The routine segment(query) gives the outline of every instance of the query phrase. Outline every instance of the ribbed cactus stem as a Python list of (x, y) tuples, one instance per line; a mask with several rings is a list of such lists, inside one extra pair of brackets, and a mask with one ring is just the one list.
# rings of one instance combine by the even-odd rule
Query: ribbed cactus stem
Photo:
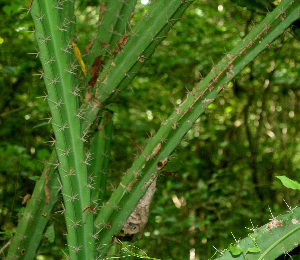
[(87, 162), (85, 156), (83, 143), (81, 140), (81, 128), (80, 119), (77, 115), (79, 106), (77, 96), (74, 92), (76, 87), (77, 79), (73, 72), (74, 69), (73, 64), (74, 60), (72, 52), (71, 37), (72, 27), (75, 22), (75, 18), (73, 13), (74, 3), (57, 1), (35, 0), (32, 5), (31, 12), (34, 19), (36, 31), (35, 32), (40, 51), (40, 58), (42, 62), (44, 73), (43, 77), (47, 90), (48, 94), (46, 98), (49, 105), (52, 117), (51, 122), (54, 132), (56, 140), (55, 145), (59, 162), (58, 168), (63, 186), (62, 192), (66, 209), (65, 216), (68, 232), (68, 243), (70, 255), (73, 259), (80, 258), (90, 259), (94, 255), (93, 221), (92, 217), (87, 218), (87, 212), (84, 212), (84, 208), (90, 204), (90, 191), (87, 186), (87, 173), (86, 166)]
[(100, 124), (98, 125), (97, 130), (92, 140), (91, 149), (91, 153), (94, 157), (89, 168), (89, 172), (91, 176), (90, 178), (92, 183), (93, 188), (92, 193), (92, 199), (101, 205), (103, 202), (106, 190), (106, 182), (109, 168), (110, 150), (110, 146), (112, 138), (112, 134), (113, 122), (112, 118), (113, 114), (111, 111), (104, 111), (102, 119)]
[(109, 102), (109, 100), (121, 91), (125, 89), (137, 74), (139, 70), (152, 55), (155, 49), (166, 37), (166, 35), (175, 24), (176, 22), (180, 20), (184, 12), (193, 1), (169, 0), (163, 0), (154, 2), (149, 11), (139, 23), (134, 27), (129, 35), (128, 40), (121, 53), (118, 53), (115, 58), (112, 54), (111, 57), (106, 63), (99, 77), (98, 83), (95, 86), (95, 99), (89, 101), (93, 104), (85, 104), (86, 116), (83, 124), (83, 128), (86, 129), (91, 125), (100, 109)]
[[(49, 220), (52, 209), (57, 199), (58, 192), (60, 191), (60, 187), (57, 172), (51, 164), (47, 164), (40, 178), (37, 182), (33, 194), (32, 192), (31, 198), (27, 201), (27, 205), (21, 218), (19, 221), (18, 228), (9, 248), (7, 259), (14, 259), (21, 256), (27, 259), (34, 259), (37, 250), (43, 237), (43, 233)], [(50, 198), (47, 203), (45, 189), (46, 184), (50, 193)], [(56, 160), (56, 155), (54, 151), (50, 159), (52, 161)]]
[(254, 228), (250, 234), (245, 238), (232, 245), (216, 259), (246, 259), (253, 260), (274, 259), (289, 252), (298, 246), (299, 246), (300, 228), (300, 208), (296, 208), (288, 213), (278, 217), (273, 217), (270, 222), (259, 228)]
[[(173, 113), (166, 121), (162, 122), (162, 126), (157, 133), (147, 145), (140, 156), (136, 160), (131, 168), (124, 177), (120, 184), (112, 195), (105, 207), (100, 211), (95, 224), (107, 223), (108, 219), (114, 224), (110, 230), (104, 230), (99, 233), (100, 240), (103, 244), (108, 243), (111, 236), (122, 228), (120, 224), (129, 216), (130, 212), (139, 200), (144, 194), (153, 179), (155, 179), (157, 173), (168, 161), (170, 155), (197, 119), (215, 99), (220, 91), (244, 68), (274, 40), (283, 33), (285, 29), (299, 17), (300, 4), (285, 0), (257, 26), (229, 53), (225, 56), (222, 59), (207, 77), (194, 89), (188, 95), (186, 99), (179, 107), (175, 108)], [(114, 210), (113, 204), (121, 207), (118, 211)], [(284, 19), (280, 19), (282, 14), (284, 14)]]
[[(74, 5), (72, 1), (33, 0), (31, 8), (31, 12), (35, 25), (35, 34), (39, 48), (39, 56), (44, 70), (41, 74), (48, 92), (44, 98), (48, 103), (51, 113), (51, 123), (55, 136), (55, 151), (41, 178), (37, 184), (32, 197), (27, 206), (10, 249), (8, 259), (20, 258), (33, 259), (35, 251), (41, 241), (42, 233), (46, 225), (57, 194), (60, 189), (63, 196), (65, 209), (64, 213), (68, 232), (67, 239), (70, 259), (100, 259), (104, 257), (109, 247), (112, 236), (120, 230), (129, 216), (148, 188), (156, 179), (158, 174), (168, 162), (171, 154), (198, 118), (215, 99), (223, 88), (292, 24), (295, 20), (299, 19), (300, 1), (283, 0), (279, 6), (269, 14), (230, 52), (226, 54), (204, 79), (188, 94), (186, 98), (162, 124), (158, 131), (135, 161), (98, 215), (95, 222), (97, 229), (94, 229), (93, 213), (95, 213), (91, 199), (91, 189), (98, 188), (103, 190), (92, 191), (92, 198), (103, 200), (107, 176), (112, 125), (111, 114), (107, 105), (119, 92), (124, 90), (153, 53), (155, 49), (193, 1), (179, 0), (164, 0), (154, 1), (145, 16), (134, 28), (127, 30), (137, 0), (125, 0), (101, 1), (99, 31), (94, 44), (89, 51), (85, 62), (89, 75), (83, 79), (80, 87), (76, 69), (77, 64), (73, 52), (78, 52), (74, 38), (75, 26)], [(94, 143), (85, 147), (88, 131), (100, 112), (103, 116), (98, 129), (92, 139)], [(96, 76), (91, 85), (91, 68), (100, 55), (103, 56), (100, 63), (101, 71), (98, 82)], [(93, 96), (86, 95), (87, 99), (83, 105), (79, 104), (80, 88), (91, 91)], [(265, 257), (282, 243), (277, 240), (259, 256)], [(282, 241), (299, 233), (299, 226), (283, 234)], [(59, 179), (55, 174), (52, 164), (59, 170)], [(92, 178), (94, 172), (97, 175), (92, 183), (88, 177)], [(95, 248), (95, 239), (100, 246)], [(86, 148), (90, 149), (88, 153), (84, 153)], [(34, 222), (36, 226), (30, 224)]]

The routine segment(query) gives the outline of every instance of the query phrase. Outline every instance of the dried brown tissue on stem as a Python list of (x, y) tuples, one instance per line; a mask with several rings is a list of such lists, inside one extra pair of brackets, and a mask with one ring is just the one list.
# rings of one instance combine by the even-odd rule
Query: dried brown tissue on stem
[(48, 173), (51, 168), (52, 167), (48, 167), (45, 171), (45, 186), (44, 188), (46, 199), (45, 203), (49, 205), (50, 199), (50, 191), (48, 186), (49, 180), (49, 178)]
[(121, 182), (120, 181), (120, 185), (124, 190), (129, 191), (130, 191), (134, 184), (138, 181), (138, 177), (139, 173), (134, 171), (133, 172), (134, 176), (133, 180), (129, 183), (127, 187)]

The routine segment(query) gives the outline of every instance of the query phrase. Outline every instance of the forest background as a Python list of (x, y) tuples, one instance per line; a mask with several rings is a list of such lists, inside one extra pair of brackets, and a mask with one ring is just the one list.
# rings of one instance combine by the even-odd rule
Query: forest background
[[(270, 208), (273, 215), (283, 214), (288, 210), (286, 203), (292, 207), (299, 205), (299, 192), (285, 188), (275, 176), (283, 175), (299, 181), (300, 164), (299, 143), (300, 117), (299, 54), (299, 41), (288, 31), (284, 36), (279, 38), (235, 79), (200, 118), (173, 155), (173, 159), (158, 179), (157, 190), (151, 205), (149, 220), (141, 240), (134, 239), (134, 245), (146, 251), (149, 256), (161, 259), (188, 259), (192, 253), (201, 259), (207, 259), (215, 253), (215, 248), (224, 249), (237, 238), (247, 236), (248, 231), (245, 227), (260, 226), (268, 222), (271, 217)], [(108, 189), (113, 190), (119, 181), (120, 175), (129, 168), (141, 146), (155, 133), (162, 121), (172, 112), (174, 105), (180, 104), (185, 95), (205, 76), (224, 53), (232, 49), (253, 27), (265, 17), (267, 10), (259, 6), (241, 6), (235, 1), (197, 1), (192, 5), (145, 65), (127, 90), (121, 93), (115, 103), (114, 124), (109, 183)], [(44, 118), (49, 117), (48, 105), (39, 97), (44, 95), (45, 87), (38, 75), (41, 65), (34, 55), (24, 55), (35, 52), (35, 40), (30, 32), (34, 25), (31, 18), (22, 8), (25, 2), (18, 0), (10, 2), (2, 0), (0, 4), (0, 126), (0, 221), (2, 246), (14, 233), (19, 215), (24, 206), (22, 202), (24, 196), (31, 193), (36, 181), (51, 153), (50, 139), (51, 127)], [(93, 36), (93, 26), (97, 24), (98, 1), (81, 1), (77, 8), (78, 23), (77, 28), (78, 46), (83, 51), (85, 47), (81, 43), (88, 42)], [(47, 255), (49, 259), (56, 259), (62, 255), (59, 246), (65, 244), (65, 237), (55, 236), (55, 244), (45, 240), (39, 254)], [(54, 223), (57, 235), (64, 229), (62, 214), (54, 214), (50, 224)], [(138, 4), (134, 21), (138, 21), (148, 7), (146, 2)]]

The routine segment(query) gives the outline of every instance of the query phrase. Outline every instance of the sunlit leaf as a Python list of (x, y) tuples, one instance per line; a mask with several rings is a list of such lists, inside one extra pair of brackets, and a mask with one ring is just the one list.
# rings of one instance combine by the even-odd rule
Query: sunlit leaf
[(276, 176), (277, 178), (281, 180), (282, 183), (285, 187), (297, 190), (300, 190), (300, 184), (296, 181), (292, 180), (285, 176)]

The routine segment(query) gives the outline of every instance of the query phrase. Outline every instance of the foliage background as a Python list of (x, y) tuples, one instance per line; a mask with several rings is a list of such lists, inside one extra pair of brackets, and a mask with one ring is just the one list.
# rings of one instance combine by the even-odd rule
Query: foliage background
[[(243, 71), (226, 89), (198, 121), (174, 154), (173, 159), (159, 179), (158, 188), (151, 206), (149, 221), (142, 240), (133, 239), (134, 245), (146, 251), (150, 256), (162, 259), (188, 259), (194, 251), (198, 259), (206, 259), (214, 254), (215, 248), (222, 249), (234, 240), (231, 231), (236, 239), (247, 235), (246, 227), (251, 228), (251, 220), (256, 227), (268, 222), (271, 208), (273, 215), (283, 214), (287, 209), (283, 199), (292, 207), (299, 205), (299, 194), (283, 187), (274, 176), (283, 175), (295, 180), (299, 180), (300, 165), (299, 142), (300, 111), (299, 64), (299, 43), (288, 31), (284, 37), (277, 39), (268, 50)], [(115, 100), (118, 110), (114, 118), (115, 125), (112, 147), (108, 189), (112, 191), (124, 172), (128, 169), (139, 151), (129, 138), (142, 147), (171, 112), (173, 108), (200, 79), (208, 73), (213, 65), (265, 16), (265, 10), (240, 6), (234, 1), (196, 1), (187, 12), (183, 20), (179, 22), (127, 90)], [(25, 13), (23, 0), (12, 1), (0, 0), (0, 20), (1, 24), (0, 43), (0, 173), (0, 223), (3, 246), (14, 233), (18, 217), (23, 207), (22, 198), (33, 190), (35, 182), (50, 154), (51, 129), (47, 123), (48, 107), (41, 97), (45, 88), (38, 75), (41, 65), (36, 57), (25, 53), (35, 53), (35, 42), (30, 32), (33, 26), (30, 16)], [(78, 22), (77, 33), (79, 46), (82, 50), (93, 35), (93, 29), (97, 21), (98, 3), (94, 1), (81, 1), (77, 8)], [(56, 232), (56, 245), (45, 240), (39, 252), (57, 259), (62, 255), (59, 246), (64, 244), (62, 217), (54, 213), (50, 224), (54, 223)], [(141, 17), (148, 5), (138, 4), (134, 21)]]

